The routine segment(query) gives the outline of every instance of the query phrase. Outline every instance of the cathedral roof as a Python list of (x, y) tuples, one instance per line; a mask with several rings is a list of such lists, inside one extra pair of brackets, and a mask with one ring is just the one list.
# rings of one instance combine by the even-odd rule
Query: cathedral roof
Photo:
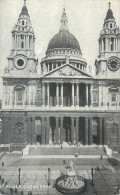
[(73, 34), (72, 34), (68, 31), (60, 30), (59, 33), (55, 34), (51, 40), (50, 41), (48, 45), (47, 51), (48, 50), (56, 48), (67, 48), (80, 50), (80, 46), (78, 41)]
[(108, 9), (105, 20), (112, 19), (114, 19), (113, 13), (111, 9)]
[(65, 48), (74, 49), (80, 50), (80, 46), (78, 41), (73, 34), (70, 33), (68, 29), (67, 22), (68, 24), (67, 16), (65, 10), (66, 9), (63, 9), (63, 13), (60, 21), (61, 25), (60, 28), (59, 33), (55, 34), (51, 40), (50, 41), (48, 45), (47, 51), (51, 49)]
[(21, 11), (21, 15), (22, 14), (30, 15), (28, 13), (28, 10), (26, 6), (24, 5)]

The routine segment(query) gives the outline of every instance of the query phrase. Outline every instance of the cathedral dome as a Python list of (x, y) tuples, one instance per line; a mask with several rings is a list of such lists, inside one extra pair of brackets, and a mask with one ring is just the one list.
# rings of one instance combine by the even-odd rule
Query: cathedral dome
[(69, 49), (67, 48), (71, 49), (75, 49), (80, 50), (80, 46), (78, 41), (73, 34), (72, 34), (67, 30), (68, 31), (62, 30), (60, 30), (59, 33), (58, 33), (55, 35), (53, 37), (50, 41), (48, 45), (47, 51), (51, 49), (64, 48)]
[(81, 53), (80, 46), (78, 41), (74, 35), (69, 32), (67, 24), (68, 23), (67, 16), (64, 8), (63, 11), (62, 17), (60, 21), (61, 24), (59, 32), (53, 36), (51, 40), (49, 42), (46, 53), (47, 53), (51, 50), (58, 49), (63, 49), (76, 50)]

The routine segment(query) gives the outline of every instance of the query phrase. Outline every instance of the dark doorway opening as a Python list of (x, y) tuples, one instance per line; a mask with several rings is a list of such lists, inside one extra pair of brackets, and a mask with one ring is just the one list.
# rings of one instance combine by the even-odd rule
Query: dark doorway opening
[(81, 144), (85, 144), (85, 118), (84, 117), (80, 117), (79, 120), (79, 139), (78, 140)]
[(42, 143), (41, 142), (41, 135), (37, 135), (36, 138), (36, 142)]
[(97, 145), (98, 145), (98, 136), (97, 135), (93, 135), (93, 143)]
[(85, 83), (81, 83), (79, 86), (79, 106), (84, 107), (86, 103), (86, 88)]
[(63, 92), (63, 105), (65, 106), (69, 106), (67, 107), (71, 106), (71, 87), (72, 87), (71, 83), (64, 83)]
[(65, 129), (65, 141), (67, 142), (71, 142), (71, 118), (70, 117), (66, 117), (65, 116), (63, 125)]
[(50, 117), (50, 129), (51, 127), (50, 134), (50, 139), (54, 144), (55, 138), (55, 134), (56, 122), (55, 117)]

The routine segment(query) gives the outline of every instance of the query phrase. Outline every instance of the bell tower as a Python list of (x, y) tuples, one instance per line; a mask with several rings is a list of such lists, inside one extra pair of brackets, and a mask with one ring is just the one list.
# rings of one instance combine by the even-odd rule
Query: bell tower
[(111, 78), (115, 78), (115, 77), (119, 78), (120, 72), (120, 30), (116, 23), (113, 13), (111, 9), (111, 3), (109, 3), (109, 7), (107, 12), (106, 17), (104, 21), (103, 28), (100, 33), (99, 42), (99, 53), (98, 58), (95, 63), (96, 69), (96, 74), (101, 77)]
[(8, 58), (8, 66), (5, 70), (5, 72), (9, 72), (12, 74), (19, 74), (23, 72), (24, 70), (24, 74), (31, 73), (36, 73), (36, 65), (37, 65), (35, 57), (35, 36), (30, 19), (30, 18), (27, 7), (26, 6), (26, 0), (24, 0), (24, 4), (18, 19), (17, 24), (16, 23), (12, 31), (12, 49), (9, 57)]

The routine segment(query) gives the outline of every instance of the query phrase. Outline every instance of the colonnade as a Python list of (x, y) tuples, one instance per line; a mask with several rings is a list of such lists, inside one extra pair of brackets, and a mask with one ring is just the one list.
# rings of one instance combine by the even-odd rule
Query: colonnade
[[(111, 38), (105, 37), (107, 38), (103, 38), (100, 40), (99, 47), (99, 52), (108, 51), (116, 51), (120, 51), (120, 38), (115, 38), (117, 37), (113, 38)], [(112, 50), (111, 49), (111, 44), (112, 46)]]
[[(71, 83), (71, 97), (72, 101), (71, 102), (71, 106), (79, 106), (80, 94), (80, 90), (79, 92), (80, 88), (80, 83)], [(50, 106), (50, 83), (44, 83), (43, 81), (42, 86), (42, 106)], [(64, 83), (56, 83), (56, 106), (65, 106), (63, 105), (64, 91)], [(85, 85), (85, 91), (86, 89), (85, 96), (86, 100), (85, 101), (86, 106), (88, 106), (92, 105), (92, 91), (93, 87), (92, 84), (88, 83), (87, 83)], [(75, 100), (76, 97), (76, 102)]]
[[(19, 49), (24, 48), (22, 49), (27, 49), (30, 50), (28, 49), (34, 50), (34, 39), (33, 35), (26, 35), (28, 34), (24, 35), (26, 34), (22, 35), (23, 34), (19, 35), (15, 35), (17, 34), (13, 35), (13, 39), (12, 37), (13, 43), (12, 42), (13, 45), (13, 49)], [(22, 45), (23, 43), (23, 47)]]
[[(93, 135), (92, 128), (93, 130), (92, 123), (92, 118), (90, 117), (84, 117), (84, 129), (81, 129), (80, 124), (80, 117), (76, 117), (72, 116), (71, 118), (70, 116), (70, 128), (71, 130), (70, 141), (73, 146), (73, 144), (77, 144), (81, 141), (80, 140), (81, 133), (84, 134), (82, 138), (84, 140), (81, 140), (84, 145), (91, 145), (93, 142)], [(55, 117), (55, 123), (54, 135), (54, 139), (53, 143), (56, 144), (61, 144), (66, 141), (66, 130), (64, 125), (64, 121), (65, 117), (57, 117), (59, 116)], [(51, 142), (50, 133), (50, 117), (43, 117), (45, 116), (41, 117), (41, 125), (42, 129), (41, 136), (41, 144), (48, 144)], [(98, 143), (96, 144), (100, 145), (105, 144), (106, 136), (103, 141), (103, 122), (104, 122), (103, 118), (99, 118), (98, 121), (98, 133), (97, 131)]]

